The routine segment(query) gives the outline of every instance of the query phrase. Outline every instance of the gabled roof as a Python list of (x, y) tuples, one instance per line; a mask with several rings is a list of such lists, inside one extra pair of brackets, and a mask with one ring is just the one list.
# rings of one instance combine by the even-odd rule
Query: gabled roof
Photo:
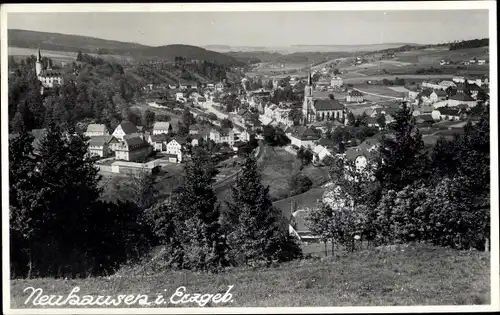
[(185, 144), (186, 142), (187, 144), (186, 138), (178, 136), (175, 136), (169, 143), (172, 141), (174, 141), (174, 140), (181, 145)]
[(307, 127), (301, 126), (297, 126), (293, 128), (292, 135), (297, 138), (301, 140), (319, 140), (320, 136), (312, 129)]
[(89, 142), (89, 146), (103, 146), (104, 144), (108, 144), (114, 137), (110, 135), (105, 135), (107, 136), (99, 136), (91, 137)]
[(128, 135), (128, 134), (137, 133), (138, 131), (137, 127), (132, 123), (129, 121), (123, 121), (120, 125), (124, 133)]
[(363, 93), (359, 92), (361, 91), (356, 90), (352, 90), (349, 94), (351, 96), (363, 96)]
[(419, 93), (418, 97), (422, 97), (424, 96), (428, 98), (432, 93), (434, 91), (427, 89), (423, 90), (423, 91)]
[(459, 110), (451, 108), (442, 107), (437, 109), (437, 111), (439, 111), (441, 115), (454, 116), (459, 116)]
[(475, 101), (472, 97), (465, 93), (457, 93), (449, 98), (452, 100), (463, 101)]
[(167, 134), (158, 134), (156, 135), (150, 135), (150, 138), (152, 142), (156, 142), (156, 143), (160, 142), (164, 142), (168, 141), (169, 138)]
[(433, 115), (425, 114), (423, 115), (416, 116), (416, 121), (417, 123), (422, 122), (432, 121), (434, 120), (432, 116)]
[(87, 128), (87, 132), (106, 132), (107, 130), (106, 126), (103, 124), (89, 124)]
[(321, 138), (318, 142), (318, 144), (324, 147), (329, 148), (333, 148), (334, 146), (334, 144), (330, 139), (326, 138)]
[(436, 96), (443, 97), (447, 96), (447, 93), (445, 91), (441, 90), (434, 90), (434, 92), (438, 95)]
[(124, 139), (124, 141), (130, 150), (138, 149), (141, 148), (149, 146), (149, 144), (139, 137), (132, 137)]
[(62, 71), (56, 70), (43, 70), (40, 72), (40, 76), (43, 77), (62, 77), (63, 74)]
[(153, 126), (153, 130), (169, 130), (170, 126), (170, 124), (169, 122), (157, 121), (159, 122), (155, 122)]
[(344, 109), (344, 105), (340, 104), (337, 100), (325, 99), (321, 99), (319, 100), (315, 100), (314, 103), (314, 107), (315, 107), (317, 111), (334, 110), (342, 110)]

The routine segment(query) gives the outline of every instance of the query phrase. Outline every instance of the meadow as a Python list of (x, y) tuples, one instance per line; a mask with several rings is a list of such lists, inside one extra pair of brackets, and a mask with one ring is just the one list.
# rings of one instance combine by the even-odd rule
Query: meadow
[[(58, 51), (42, 50), (42, 57), (47, 57), (52, 59), (56, 63), (66, 62), (65, 63), (76, 61), (77, 53), (74, 52)], [(37, 52), (36, 49), (13, 47), (8, 47), (8, 55), (13, 56), (16, 61), (20, 60), (32, 55), (36, 56)], [(88, 54), (94, 56), (98, 56), (106, 60), (120, 60), (133, 61), (133, 58), (119, 55), (106, 55)]]
[[(486, 252), (454, 250), (423, 245), (412, 245), (408, 246), (392, 246), (352, 252), (336, 252), (336, 256), (316, 257), (276, 265), (269, 268), (262, 267), (229, 269), (221, 274), (198, 273), (187, 271), (166, 271), (152, 274), (143, 268), (124, 268), (113, 276), (70, 280), (46, 278), (11, 280), (11, 308), (33, 308), (32, 303), (24, 304), (29, 294), (22, 292), (27, 287), (43, 288), (45, 294), (67, 295), (77, 285), (81, 290), (78, 296), (91, 295), (146, 294), (152, 302), (159, 293), (163, 293), (167, 300), (179, 286), (185, 286), (189, 292), (210, 293), (225, 292), (232, 284), (232, 302), (223, 305), (207, 304), (206, 307), (293, 307), (316, 306), (390, 306), (490, 304), (490, 255)], [(177, 307), (178, 305), (167, 304), (160, 307)], [(195, 307), (198, 305), (188, 304), (184, 307)], [(127, 307), (141, 307), (139, 304)]]

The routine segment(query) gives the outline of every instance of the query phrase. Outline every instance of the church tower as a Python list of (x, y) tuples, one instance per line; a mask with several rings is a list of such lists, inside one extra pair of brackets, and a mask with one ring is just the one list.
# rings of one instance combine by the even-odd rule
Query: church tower
[(38, 46), (37, 56), (36, 65), (35, 64), (36, 69), (36, 73), (37, 77), (40, 76), (42, 69), (42, 59), (40, 49)]
[(303, 113), (303, 118), (305, 122), (309, 122), (311, 121), (310, 117), (311, 113), (311, 106), (313, 99), (313, 88), (311, 71), (309, 70), (307, 82), (304, 89), (304, 97), (302, 113)]

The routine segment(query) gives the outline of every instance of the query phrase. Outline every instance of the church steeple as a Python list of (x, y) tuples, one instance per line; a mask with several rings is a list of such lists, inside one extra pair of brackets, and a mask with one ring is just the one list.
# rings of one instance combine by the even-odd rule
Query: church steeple
[(42, 60), (40, 48), (38, 45), (37, 54), (37, 62), (41, 62)]
[(38, 47), (37, 54), (37, 58), (35, 66), (36, 71), (36, 75), (39, 76), (41, 74), (42, 68), (42, 59), (41, 54), (40, 47)]
[(308, 80), (307, 85), (312, 85), (312, 80), (311, 69), (309, 69), (308, 76)]

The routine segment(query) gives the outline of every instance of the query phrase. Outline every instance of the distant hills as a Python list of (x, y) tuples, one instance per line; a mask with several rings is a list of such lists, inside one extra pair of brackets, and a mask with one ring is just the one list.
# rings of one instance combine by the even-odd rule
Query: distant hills
[(203, 47), (222, 53), (251, 52), (263, 52), (287, 54), (310, 52), (319, 52), (323, 53), (336, 52), (352, 52), (359, 51), (361, 52), (374, 51), (386, 49), (395, 48), (406, 45), (419, 45), (412, 43), (385, 43), (381, 44), (359, 45), (302, 45), (280, 46), (271, 46), (267, 47), (261, 46), (240, 46), (218, 45), (208, 45)]
[(139, 60), (152, 58), (173, 61), (175, 57), (181, 56), (191, 59), (211, 61), (228, 66), (237, 65), (241, 65), (242, 61), (237, 60), (231, 56), (199, 47), (187, 45), (170, 45), (155, 47), (132, 43), (101, 39), (92, 37), (32, 31), (13, 29), (8, 29), (8, 47), (35, 49), (39, 47), (44, 50), (67, 52), (81, 52), (106, 55), (118, 55), (132, 57)]

